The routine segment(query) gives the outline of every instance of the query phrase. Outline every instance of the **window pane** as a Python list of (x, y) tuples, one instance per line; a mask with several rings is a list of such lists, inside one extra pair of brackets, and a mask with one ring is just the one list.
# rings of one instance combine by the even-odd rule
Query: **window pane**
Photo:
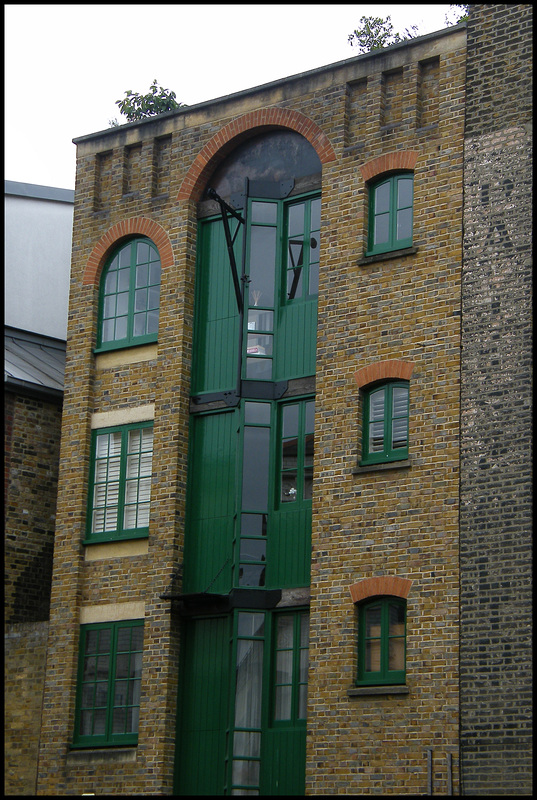
[(366, 628), (365, 632), (366, 638), (379, 637), (381, 630), (381, 605), (376, 605), (366, 609), (365, 615), (365, 624)]
[(131, 260), (131, 250), (132, 246), (129, 242), (118, 254), (119, 267), (122, 268), (130, 266)]
[(281, 502), (294, 502), (297, 498), (297, 472), (287, 471), (282, 473), (281, 486)]
[(123, 339), (127, 337), (127, 317), (122, 317), (116, 321), (116, 326), (114, 339), (117, 341)]
[(256, 510), (263, 511), (267, 510), (268, 498), (269, 456), (270, 429), (246, 426), (244, 430), (244, 448), (242, 494), (242, 507), (246, 510)]
[(404, 608), (402, 604), (398, 603), (392, 603), (389, 607), (389, 635), (392, 636), (400, 635), (404, 634)]
[(146, 264), (142, 264), (136, 267), (136, 287), (143, 287), (147, 286), (148, 282), (149, 266)]
[(272, 359), (268, 357), (264, 358), (260, 356), (247, 357), (246, 374), (246, 378), (252, 380), (272, 380)]
[(312, 232), (321, 230), (320, 229), (321, 199), (318, 198), (311, 201), (311, 222), (310, 229)]
[(291, 718), (291, 698), (292, 686), (277, 686), (275, 690), (275, 713), (274, 715), (276, 720), (283, 720)]
[(292, 650), (283, 650), (276, 653), (276, 683), (281, 684), (287, 684), (291, 683), (293, 662), (293, 654)]
[(369, 453), (382, 452), (384, 445), (384, 422), (377, 422), (369, 425)]
[(375, 217), (374, 224), (374, 244), (382, 244), (388, 242), (389, 238), (389, 214), (382, 214)]
[(304, 471), (304, 499), (312, 499), (313, 477), (313, 467), (306, 467)]
[(251, 232), (251, 245), (249, 278), (250, 276), (249, 293), (249, 306), (257, 305), (273, 307), (274, 301), (276, 238), (276, 228), (252, 227)]
[(126, 712), (125, 708), (115, 708), (113, 714), (112, 733), (125, 733)]
[(277, 220), (277, 203), (257, 202), (253, 200), (251, 207), (251, 218), (254, 223), (276, 224)]
[(244, 563), (239, 566), (239, 586), (252, 586), (259, 587), (265, 585), (265, 566), (257, 565), (251, 565)]
[(294, 205), (288, 207), (288, 235), (293, 236), (304, 233), (304, 219), (305, 203), (302, 203)]
[(121, 269), (118, 273), (118, 284), (117, 288), (118, 292), (128, 292), (130, 283), (130, 269)]
[(280, 649), (292, 648), (293, 644), (293, 617), (288, 615), (283, 615), (278, 617), (277, 632), (277, 648)]
[(407, 422), (406, 418), (393, 420), (392, 427), (392, 445), (393, 449), (403, 448), (407, 446), (408, 441), (407, 428)]
[(405, 666), (404, 651), (404, 638), (393, 638), (389, 640), (389, 670), (404, 670)]
[(137, 242), (137, 249), (136, 260), (137, 264), (142, 264), (149, 261), (150, 249), (148, 242)]
[(319, 279), (319, 266), (318, 262), (310, 265), (309, 274), (309, 284), (308, 291), (309, 295), (318, 295)]
[(241, 514), (241, 535), (258, 536), (266, 536), (267, 524), (267, 514)]
[(272, 356), (273, 336), (269, 334), (268, 335), (250, 334), (249, 332), (247, 339), (247, 352), (248, 356)]
[(380, 671), (380, 640), (372, 640), (366, 642), (365, 667), (366, 672), (376, 672)]
[(238, 617), (238, 636), (264, 636), (264, 613), (246, 612), (239, 612)]
[(260, 744), (261, 734), (253, 732), (234, 732), (234, 738), (233, 751), (234, 755), (239, 756), (260, 757)]
[(398, 190), (397, 201), (397, 205), (398, 209), (408, 207), (412, 205), (413, 197), (413, 179), (409, 177), (407, 178), (399, 178), (397, 181)]
[(136, 290), (135, 295), (135, 311), (143, 311), (147, 309), (147, 305), (148, 291), (146, 288)]
[(235, 727), (260, 727), (261, 721), (262, 679), (263, 663), (263, 642), (255, 640), (239, 640), (237, 647), (235, 708)]
[(265, 560), (266, 554), (266, 540), (262, 539), (241, 539), (240, 550), (240, 557), (241, 561), (251, 560), (256, 561)]
[(251, 308), (248, 313), (248, 331), (273, 331), (273, 321), (274, 311), (258, 310), (255, 308)]
[(270, 424), (270, 412), (271, 408), (269, 403), (245, 402), (245, 422), (248, 424), (261, 424), (266, 425)]
[(299, 696), (298, 719), (306, 719), (307, 715), (307, 685), (301, 684), (299, 687)]
[(116, 312), (116, 316), (126, 315), (128, 311), (128, 304), (129, 294), (126, 292), (117, 295)]
[(406, 239), (412, 237), (412, 208), (404, 209), (397, 212), (397, 240)]
[(256, 785), (259, 781), (259, 771), (260, 765), (258, 761), (250, 761), (234, 759), (232, 769), (232, 783), (240, 785)]
[(296, 437), (298, 434), (299, 404), (294, 404), (292, 405), (287, 405), (283, 406), (282, 415), (282, 434), (284, 438), (292, 437)]
[(388, 181), (375, 188), (374, 199), (374, 210), (375, 214), (381, 214), (389, 211), (390, 199), (390, 182)]

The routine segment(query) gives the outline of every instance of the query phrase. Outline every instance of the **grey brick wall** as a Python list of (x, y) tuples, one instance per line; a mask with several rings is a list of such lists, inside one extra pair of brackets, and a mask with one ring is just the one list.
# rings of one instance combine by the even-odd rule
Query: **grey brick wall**
[(531, 795), (531, 520), (531, 277), (531, 59), (531, 7), (527, 5), (472, 5), (468, 27), (467, 100), (464, 166), (465, 182), (462, 302), (461, 565), (461, 757), (463, 793), (469, 795)]

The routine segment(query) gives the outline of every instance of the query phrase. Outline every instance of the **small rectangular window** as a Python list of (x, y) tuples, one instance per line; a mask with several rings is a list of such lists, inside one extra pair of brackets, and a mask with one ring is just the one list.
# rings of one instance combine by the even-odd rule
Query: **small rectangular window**
[(413, 173), (403, 173), (384, 178), (370, 186), (369, 221), (368, 247), (366, 255), (372, 255), (413, 246)]
[(357, 684), (380, 685), (405, 683), (406, 619), (406, 603), (397, 597), (379, 597), (358, 606), (358, 667)]
[(96, 746), (126, 744), (136, 744), (138, 739), (143, 640), (143, 620), (126, 621), (85, 625), (81, 627), (74, 742), (74, 746)]
[(122, 538), (131, 538), (148, 535), (152, 471), (153, 439), (153, 422), (94, 431), (92, 438), (92, 453), (90, 479), (88, 522), (88, 541), (103, 541)]
[(392, 383), (373, 387), (364, 393), (364, 403), (362, 447), (362, 457), (361, 461), (363, 465), (404, 459), (408, 458), (409, 394), (408, 383)]

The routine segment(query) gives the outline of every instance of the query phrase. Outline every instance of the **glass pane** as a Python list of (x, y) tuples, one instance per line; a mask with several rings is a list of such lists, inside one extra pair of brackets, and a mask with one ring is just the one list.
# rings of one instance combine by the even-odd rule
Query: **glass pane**
[(95, 711), (93, 721), (93, 735), (102, 735), (105, 733), (106, 713), (106, 709), (99, 709)]
[(401, 240), (411, 238), (412, 234), (412, 209), (408, 208), (397, 212), (397, 240)]
[(244, 563), (239, 566), (239, 586), (252, 586), (259, 587), (265, 585), (265, 573), (266, 569), (265, 566), (251, 565)]
[(264, 632), (264, 613), (246, 612), (239, 612), (238, 617), (238, 636), (263, 636)]
[(374, 210), (375, 214), (380, 214), (389, 212), (390, 196), (390, 182), (388, 181), (375, 188), (374, 201)]
[(268, 357), (264, 358), (260, 356), (253, 356), (248, 358), (247, 357), (246, 372), (246, 378), (250, 380), (272, 380), (272, 359)]
[(93, 656), (85, 658), (84, 662), (83, 679), (85, 681), (92, 680), (96, 678), (96, 665), (97, 661), (95, 657)]
[(381, 214), (383, 215), (376, 216), (374, 220), (374, 244), (382, 244), (388, 242), (389, 238), (389, 214)]
[(404, 651), (404, 638), (394, 638), (389, 640), (389, 670), (404, 670), (405, 666)]
[(126, 714), (126, 710), (123, 708), (116, 708), (113, 712), (112, 733), (125, 733)]
[(375, 605), (375, 606), (368, 608), (365, 613), (365, 625), (366, 629), (365, 632), (366, 638), (379, 637), (381, 630), (381, 605)]
[(80, 716), (80, 735), (87, 736), (92, 735), (93, 711), (83, 711)]
[(309, 643), (309, 613), (301, 614), (300, 621), (300, 647), (308, 647)]
[(261, 734), (253, 732), (235, 732), (234, 735), (233, 754), (239, 756), (260, 757), (260, 748)]
[(146, 330), (147, 334), (156, 333), (158, 332), (158, 328), (159, 314), (158, 310), (156, 311), (152, 311), (148, 312), (146, 322)]
[(121, 652), (129, 651), (131, 642), (131, 629), (128, 627), (119, 628), (117, 635), (117, 650)]
[(290, 684), (292, 679), (293, 654), (292, 650), (283, 650), (276, 653), (276, 683), (281, 684)]
[(287, 471), (282, 473), (281, 484), (281, 502), (294, 502), (297, 498), (297, 472)]
[(409, 395), (408, 388), (402, 387), (393, 387), (393, 416), (399, 416), (408, 414), (408, 397)]
[(313, 467), (306, 467), (304, 471), (304, 499), (312, 499), (313, 479)]
[(288, 270), (287, 285), (287, 293), (289, 299), (294, 299), (302, 296), (302, 291), (303, 277), (302, 268)]
[(129, 680), (128, 696), (127, 701), (130, 705), (139, 705), (140, 701), (140, 697), (141, 681), (139, 680)]
[(118, 277), (117, 292), (128, 292), (130, 284), (130, 269), (123, 269), (118, 272)]
[(105, 284), (104, 291), (106, 295), (116, 292), (117, 288), (117, 272), (109, 270), (105, 280)]
[(288, 269), (292, 269), (303, 266), (304, 252), (304, 244), (303, 239), (299, 237), (296, 237), (288, 240)]
[(380, 640), (371, 640), (366, 643), (365, 668), (366, 672), (376, 672), (380, 671)]
[(148, 291), (148, 296), (147, 309), (158, 309), (159, 305), (160, 293), (160, 286), (151, 286)]
[(319, 287), (319, 263), (315, 263), (310, 265), (309, 276), (309, 284), (308, 293), (311, 295), (318, 295)]
[(127, 709), (126, 729), (125, 732), (130, 733), (128, 732), (136, 733), (138, 732), (139, 722), (139, 708), (135, 707)]
[(87, 631), (86, 636), (86, 653), (89, 654), (96, 653), (97, 651), (99, 635), (99, 631), (94, 630), (92, 631)]
[(107, 319), (111, 317), (115, 316), (116, 298), (115, 294), (105, 297), (103, 308), (103, 318)]
[(130, 266), (131, 260), (131, 244), (129, 243), (119, 252), (118, 256), (119, 266), (120, 268)]
[(282, 411), (282, 435), (284, 438), (291, 437), (296, 437), (298, 434), (299, 404), (294, 404), (292, 405), (284, 405)]
[(83, 708), (89, 708), (93, 707), (94, 703), (94, 684), (89, 684), (91, 685), (84, 686), (82, 690), (82, 697), (81, 704)]
[(146, 288), (136, 290), (135, 295), (135, 312), (143, 311), (147, 309), (147, 305), (148, 291)]
[(259, 428), (246, 426), (244, 430), (242, 498), (243, 509), (263, 511), (267, 510), (268, 498), (269, 454), (270, 432), (269, 428)]
[(267, 528), (267, 514), (242, 514), (241, 519), (241, 535), (258, 536), (266, 536)]
[(413, 179), (409, 177), (407, 178), (399, 178), (397, 182), (398, 189), (397, 200), (397, 205), (398, 209), (408, 207), (412, 205), (413, 197)]
[(276, 224), (277, 220), (277, 203), (271, 203), (259, 202), (253, 201), (251, 207), (251, 218), (253, 223), (257, 223)]
[(389, 607), (389, 635), (393, 636), (404, 635), (404, 606), (400, 603), (392, 603)]
[(274, 306), (275, 266), (276, 242), (276, 228), (252, 227), (251, 232), (251, 246), (249, 275), (250, 279), (249, 290), (249, 305), (254, 307), (258, 305), (272, 307)]
[(115, 327), (114, 320), (109, 320), (107, 321), (103, 321), (102, 332), (102, 342), (114, 341), (114, 337)]
[(150, 264), (149, 277), (149, 283), (152, 285), (156, 285), (160, 284), (161, 276), (161, 267), (160, 260), (157, 261)]
[(304, 219), (305, 203), (302, 203), (294, 205), (288, 207), (288, 235), (291, 236), (304, 233)]
[(117, 295), (116, 312), (116, 316), (126, 315), (128, 311), (128, 302), (129, 296), (126, 292)]
[(114, 339), (117, 341), (123, 339), (127, 337), (127, 317), (122, 317), (124, 318), (117, 319), (116, 322), (115, 334)]
[(271, 335), (248, 334), (247, 341), (247, 352), (248, 356), (272, 356), (273, 352), (272, 348), (273, 346), (273, 336)]
[(248, 331), (273, 331), (273, 321), (274, 311), (258, 310), (250, 308), (248, 312)]
[(122, 706), (127, 704), (128, 681), (116, 681), (114, 688), (114, 706)]
[(369, 425), (369, 453), (382, 452), (384, 445), (384, 422), (377, 422)]
[(235, 726), (249, 728), (261, 726), (261, 716), (263, 657), (263, 641), (239, 640), (237, 646), (236, 682), (235, 703)]
[(136, 260), (137, 264), (142, 264), (149, 261), (150, 252), (150, 248), (148, 242), (137, 242), (137, 249)]
[(132, 628), (131, 645), (132, 650), (141, 650), (143, 646), (143, 626), (141, 625)]
[(383, 389), (379, 391), (371, 393), (369, 404), (369, 420), (372, 422), (384, 419), (385, 392)]
[(392, 427), (392, 445), (393, 449), (402, 448), (406, 447), (408, 442), (407, 429), (407, 421), (405, 417), (401, 419), (393, 420)]
[(148, 280), (149, 268), (147, 264), (143, 264), (136, 267), (136, 287), (144, 287), (148, 285)]
[(303, 649), (300, 651), (299, 678), (300, 683), (307, 683), (308, 676), (309, 656), (308, 649)]
[(122, 655), (118, 655), (116, 661), (116, 679), (127, 678), (129, 671), (129, 654), (124, 654)]
[(266, 556), (266, 539), (241, 539), (240, 550), (240, 560), (243, 561), (249, 561), (247, 560), (258, 561), (265, 560)]
[(275, 690), (275, 713), (274, 715), (276, 720), (291, 719), (291, 700), (292, 686), (278, 686)]
[(314, 430), (314, 423), (315, 405), (315, 401), (308, 401), (305, 406), (305, 433), (312, 433)]
[(278, 617), (277, 634), (277, 649), (293, 648), (293, 617), (288, 615)]
[(232, 781), (234, 784), (245, 785), (249, 786), (258, 784), (259, 780), (259, 769), (260, 765), (258, 761), (247, 761), (234, 759), (232, 769)]
[(266, 425), (270, 424), (270, 414), (271, 408), (269, 403), (245, 402), (245, 420), (246, 424), (261, 424)]

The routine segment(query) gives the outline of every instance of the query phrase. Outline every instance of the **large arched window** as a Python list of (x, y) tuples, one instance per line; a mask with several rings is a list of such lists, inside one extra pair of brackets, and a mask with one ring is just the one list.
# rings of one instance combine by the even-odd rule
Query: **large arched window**
[(138, 345), (156, 341), (158, 328), (161, 269), (160, 258), (157, 248), (148, 238), (139, 237), (122, 244), (113, 254), (105, 266), (101, 281), (97, 349), (106, 350)]

